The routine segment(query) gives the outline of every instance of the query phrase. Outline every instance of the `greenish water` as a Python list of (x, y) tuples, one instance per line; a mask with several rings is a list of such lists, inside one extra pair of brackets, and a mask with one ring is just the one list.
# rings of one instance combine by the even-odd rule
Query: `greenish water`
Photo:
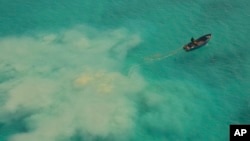
[[(103, 1), (91, 0), (53, 1), (31, 0), (23, 2), (16, 0), (0, 0), (0, 140), (9, 141), (150, 141), (229, 141), (229, 124), (250, 124), (250, 82), (249, 31), (249, 12), (250, 1), (246, 0), (233, 1), (229, 0), (209, 0), (188, 2), (179, 0), (174, 1), (166, 0), (145, 0), (119, 1), (109, 0)], [(178, 53), (160, 60), (149, 61), (146, 59), (157, 54), (161, 56), (167, 56), (187, 43), (192, 36), (196, 38), (207, 33), (212, 33), (212, 39), (207, 45), (197, 50), (187, 53), (181, 50)]]

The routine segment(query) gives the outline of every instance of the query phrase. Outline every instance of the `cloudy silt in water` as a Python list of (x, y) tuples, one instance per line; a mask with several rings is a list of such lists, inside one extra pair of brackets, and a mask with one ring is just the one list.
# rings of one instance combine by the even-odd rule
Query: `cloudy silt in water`
[[(39, 1), (35, 2), (11, 3), (2, 1), (0, 5), (1, 28), (0, 48), (0, 140), (7, 141), (69, 141), (108, 141), (112, 140), (135, 141), (150, 141), (154, 140), (165, 141), (228, 140), (228, 129), (230, 124), (246, 124), (250, 122), (249, 103), (249, 73), (248, 40), (245, 35), (249, 29), (247, 14), (241, 13), (250, 13), (246, 5), (250, 2), (211, 1), (192, 3), (188, 2), (154, 1), (135, 1), (128, 3), (124, 1), (115, 2), (113, 1), (99, 2), (75, 0), (71, 2), (64, 1), (58, 2)], [(145, 58), (152, 56), (165, 56), (187, 43), (192, 36), (196, 38), (207, 33), (212, 33), (213, 37), (207, 45), (197, 50), (188, 53), (182, 50), (170, 57), (148, 62)]]

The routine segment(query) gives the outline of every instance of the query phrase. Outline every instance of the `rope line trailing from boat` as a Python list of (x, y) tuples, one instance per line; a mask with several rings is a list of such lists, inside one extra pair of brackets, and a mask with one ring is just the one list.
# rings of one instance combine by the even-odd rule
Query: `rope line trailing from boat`
[(180, 50), (181, 52), (182, 48), (177, 48), (179, 49), (173, 50), (173, 51), (166, 54), (157, 54), (144, 58), (145, 61), (158, 61), (164, 59), (165, 59), (172, 56), (177, 54), (177, 52), (178, 54)]

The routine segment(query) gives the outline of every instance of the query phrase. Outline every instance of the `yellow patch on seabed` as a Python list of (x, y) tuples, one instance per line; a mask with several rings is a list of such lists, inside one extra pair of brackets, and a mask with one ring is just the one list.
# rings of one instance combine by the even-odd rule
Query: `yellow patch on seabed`
[(99, 71), (95, 72), (92, 72), (86, 73), (81, 76), (75, 80), (75, 85), (79, 87), (93, 87), (99, 93), (111, 93), (114, 87), (115, 83), (115, 81), (120, 80), (122, 76), (119, 76), (119, 74), (115, 72), (110, 73), (103, 71)]
[(94, 78), (90, 76), (82, 76), (78, 78), (75, 80), (75, 82), (78, 86), (79, 85), (83, 86), (91, 82)]
[(102, 83), (104, 84), (100, 84), (98, 90), (98, 92), (103, 93), (110, 93), (113, 89), (113, 85)]

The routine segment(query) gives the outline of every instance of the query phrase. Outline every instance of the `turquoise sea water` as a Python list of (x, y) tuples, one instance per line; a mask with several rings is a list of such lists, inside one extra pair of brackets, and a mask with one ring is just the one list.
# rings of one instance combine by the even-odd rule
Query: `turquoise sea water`
[[(49, 1), (41, 0), (13, 1), (0, 0), (0, 141), (127, 141), (229, 141), (229, 124), (250, 124), (250, 78), (249, 35), (250, 15), (250, 0), (196, 0), (192, 2), (177, 0), (133, 0), (129, 1), (123, 0), (117, 1), (111, 0), (101, 1), (93, 0)], [(187, 53), (181, 50), (178, 53), (160, 60), (147, 61), (153, 56), (167, 56), (187, 43), (192, 36), (196, 38), (207, 33), (212, 33), (212, 39), (207, 45), (197, 50)]]

